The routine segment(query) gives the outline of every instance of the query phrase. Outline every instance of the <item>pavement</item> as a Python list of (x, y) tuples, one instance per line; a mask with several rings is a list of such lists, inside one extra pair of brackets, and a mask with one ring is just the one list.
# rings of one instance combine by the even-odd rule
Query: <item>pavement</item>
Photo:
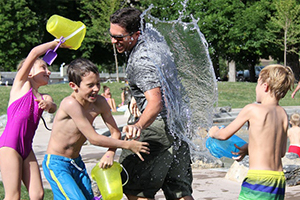
[[(239, 191), (240, 193), (241, 183), (226, 179), (225, 178), (226, 173), (228, 169), (222, 168), (200, 169), (197, 168), (192, 170), (193, 174), (193, 182), (192, 186), (193, 190), (193, 194), (194, 199), (199, 200), (229, 200), (238, 199)], [(42, 164), (43, 159), (46, 152), (47, 145), (50, 137), (50, 132), (44, 126), (41, 119), (40, 124), (36, 132), (33, 142), (33, 149), (37, 158), (38, 162), (40, 166), (42, 176), (43, 184), (45, 188), (51, 189), (49, 184), (43, 175)], [(106, 150), (106, 148), (99, 147), (91, 145), (87, 143), (87, 144), (83, 146), (81, 151), (81, 155), (84, 161), (89, 172), (92, 169), (102, 156)], [(286, 200), (300, 200), (300, 185), (297, 186), (289, 187), (286, 188)], [(94, 126), (98, 133), (102, 133), (108, 130), (102, 120), (101, 117), (97, 117), (94, 122)], [(115, 121), (119, 127), (125, 125), (127, 120), (127, 117), (123, 115), (114, 115)], [(159, 191), (154, 199), (161, 200), (165, 199), (162, 191)], [(118, 159), (118, 155), (120, 155), (121, 150), (117, 150), (116, 156), (116, 160)], [(48, 127), (51, 128), (53, 123), (47, 123)], [(235, 109), (235, 113), (240, 110)], [(300, 109), (300, 106), (294, 109)], [(3, 129), (1, 129), (0, 134), (2, 133)], [(126, 199), (125, 197), (122, 199)], [(0, 178), (1, 181), (1, 175)]]

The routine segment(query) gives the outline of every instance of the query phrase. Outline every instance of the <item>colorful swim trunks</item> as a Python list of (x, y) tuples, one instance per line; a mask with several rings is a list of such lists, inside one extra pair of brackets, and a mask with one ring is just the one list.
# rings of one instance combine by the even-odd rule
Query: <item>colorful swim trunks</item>
[(54, 197), (54, 200), (68, 199), (73, 200), (92, 200), (94, 196), (91, 186), (91, 181), (87, 172), (84, 164), (80, 156), (74, 159), (72, 159), (57, 155), (46, 154), (44, 158), (42, 166), (43, 168), (44, 174), (51, 186)]
[(283, 200), (285, 195), (285, 177), (283, 172), (266, 170), (249, 170), (246, 177), (243, 182), (241, 190), (239, 197), (239, 200)]

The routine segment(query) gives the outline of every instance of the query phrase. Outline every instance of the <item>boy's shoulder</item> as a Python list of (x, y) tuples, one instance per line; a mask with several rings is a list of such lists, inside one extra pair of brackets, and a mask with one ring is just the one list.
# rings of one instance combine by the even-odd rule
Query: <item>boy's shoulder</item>
[[(64, 110), (73, 109), (73, 110), (78, 108), (80, 108), (76, 106), (83, 106), (80, 103), (74, 96), (70, 95), (69, 95), (62, 100), (60, 104), (60, 108)], [(102, 96), (98, 94), (96, 97), (96, 100), (90, 104), (95, 104), (93, 105), (101, 110), (102, 107), (107, 104), (106, 99)]]

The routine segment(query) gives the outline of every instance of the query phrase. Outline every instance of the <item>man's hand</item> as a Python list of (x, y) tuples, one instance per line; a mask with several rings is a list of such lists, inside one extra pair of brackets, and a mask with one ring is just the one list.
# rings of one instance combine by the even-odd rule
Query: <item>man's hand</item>
[(135, 125), (126, 125), (125, 127), (124, 125), (122, 132), (126, 133), (126, 139), (133, 139), (138, 140), (141, 134), (141, 131), (142, 129)]
[(131, 100), (129, 107), (129, 110), (131, 114), (135, 117), (137, 117), (137, 118), (141, 116), (141, 112), (139, 110), (137, 106), (136, 99), (135, 101), (134, 97), (132, 97)]

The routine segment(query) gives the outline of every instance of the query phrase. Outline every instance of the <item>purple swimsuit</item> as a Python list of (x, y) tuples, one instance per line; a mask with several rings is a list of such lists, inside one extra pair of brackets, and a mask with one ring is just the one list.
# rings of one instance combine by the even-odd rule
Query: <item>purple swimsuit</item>
[(14, 149), (22, 156), (23, 160), (27, 158), (32, 149), (32, 144), (34, 135), (40, 120), (43, 110), (38, 108), (38, 102), (34, 101), (36, 98), (33, 93), (31, 88), (25, 95), (20, 98), (16, 100), (8, 107), (7, 112), (7, 123), (5, 129), (0, 138), (0, 147), (9, 147)]

